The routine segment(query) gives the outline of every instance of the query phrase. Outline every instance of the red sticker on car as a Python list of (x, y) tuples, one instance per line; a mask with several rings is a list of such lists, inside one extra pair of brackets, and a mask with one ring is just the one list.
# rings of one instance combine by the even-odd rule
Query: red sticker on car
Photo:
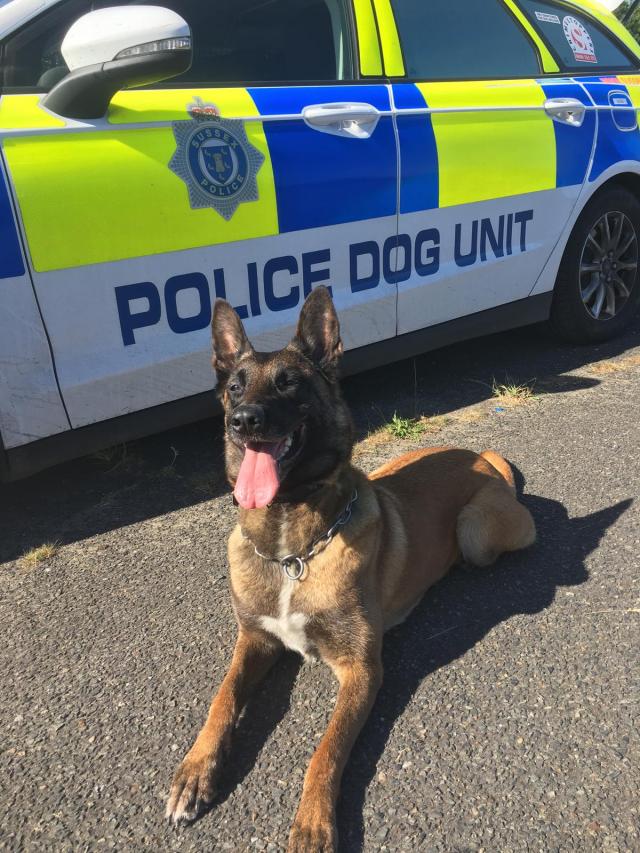
[(593, 41), (586, 27), (577, 19), (571, 16), (566, 16), (563, 21), (563, 27), (565, 35), (574, 55), (576, 61), (593, 63), (597, 62)]

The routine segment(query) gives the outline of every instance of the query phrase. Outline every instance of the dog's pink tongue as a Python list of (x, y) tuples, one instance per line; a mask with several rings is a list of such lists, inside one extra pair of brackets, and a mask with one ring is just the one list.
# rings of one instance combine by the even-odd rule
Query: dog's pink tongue
[[(234, 495), (240, 506), (245, 509), (264, 508), (274, 500), (279, 488), (279, 482), (276, 461), (272, 453), (265, 449), (257, 449), (247, 446), (235, 487)], [(271, 449), (275, 453), (275, 445)]]

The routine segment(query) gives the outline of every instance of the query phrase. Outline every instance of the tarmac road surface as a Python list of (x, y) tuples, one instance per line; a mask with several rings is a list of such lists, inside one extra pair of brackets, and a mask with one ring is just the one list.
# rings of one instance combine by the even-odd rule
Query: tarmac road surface
[[(595, 349), (561, 348), (531, 328), (460, 345), (350, 379), (345, 384), (361, 437), (356, 459), (367, 471), (402, 451), (429, 444), (456, 443), (479, 451), (491, 446), (512, 460), (539, 530), (539, 542), (532, 550), (503, 558), (491, 570), (456, 570), (428, 594), (409, 621), (386, 637), (384, 685), (346, 771), (339, 808), (340, 848), (346, 851), (640, 851), (640, 520), (637, 512), (640, 354), (640, 324), (621, 341)], [(235, 631), (226, 580), (225, 543), (236, 517), (223, 474), (220, 423), (214, 419), (55, 469), (19, 484), (0, 487), (1, 759), (0, 848), (7, 850), (234, 851), (284, 849), (306, 766), (329, 717), (336, 689), (329, 670), (288, 655), (259, 690), (239, 725), (219, 801), (196, 825), (174, 831), (163, 822), (164, 803), (173, 770), (194, 738), (231, 655)], [(422, 434), (402, 440), (376, 430), (393, 416), (437, 415)], [(492, 397), (492, 378), (517, 384), (535, 379), (534, 400), (510, 408)], [(49, 541), (60, 544), (56, 555), (30, 566), (21, 555)]]

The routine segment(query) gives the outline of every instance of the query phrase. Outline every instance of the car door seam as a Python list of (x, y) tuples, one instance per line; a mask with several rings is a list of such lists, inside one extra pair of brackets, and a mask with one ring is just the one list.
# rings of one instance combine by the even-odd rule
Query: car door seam
[(0, 163), (7, 183), (8, 195), (17, 229), (18, 235), (25, 260), (25, 274), (28, 278), (34, 298), (44, 334), (46, 338), (50, 356), (52, 369), (62, 408), (70, 429), (73, 428), (63, 393), (57, 367), (53, 345), (45, 320), (33, 277), (33, 264), (28, 248), (28, 242), (23, 229), (23, 225), (12, 176), (3, 156), (0, 146)]
[(578, 85), (595, 108), (595, 131), (590, 160), (588, 166), (586, 175), (581, 194), (591, 177), (599, 138), (600, 126), (600, 121), (599, 114), (600, 110), (594, 100), (586, 86), (578, 78), (571, 78), (572, 82)]
[[(592, 106), (586, 106), (587, 111), (594, 111), (595, 121), (594, 134), (589, 162), (587, 166), (582, 184), (574, 205), (567, 219), (567, 223), (571, 222), (575, 213), (579, 206), (586, 187), (589, 181), (594, 162), (599, 133), (599, 111), (592, 97), (584, 85), (574, 78), (569, 78), (571, 83), (578, 85), (591, 103)], [(547, 261), (544, 265), (537, 278), (532, 289), (528, 295), (530, 297), (534, 294), (564, 236), (566, 228), (566, 225), (555, 243)]]
[[(399, 130), (397, 121), (399, 112), (396, 108), (395, 102), (395, 98), (392, 84), (388, 83), (387, 87), (392, 116), (392, 121), (396, 146), (396, 252), (395, 264), (397, 272), (398, 256), (398, 241), (400, 230), (401, 198), (402, 164), (402, 159)], [(396, 306), (395, 317), (395, 331), (396, 337), (399, 333), (399, 322), (398, 318), (399, 308), (399, 283), (395, 282), (395, 293)]]

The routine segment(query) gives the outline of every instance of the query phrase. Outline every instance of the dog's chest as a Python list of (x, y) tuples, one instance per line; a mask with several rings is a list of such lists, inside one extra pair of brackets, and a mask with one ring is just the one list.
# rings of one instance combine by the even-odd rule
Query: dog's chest
[(309, 657), (313, 652), (306, 629), (308, 621), (308, 616), (292, 608), (292, 598), (298, 582), (283, 577), (282, 585), (278, 601), (278, 612), (276, 616), (261, 616), (259, 620), (262, 628), (269, 633), (277, 637), (286, 647), (299, 653), (305, 657)]

